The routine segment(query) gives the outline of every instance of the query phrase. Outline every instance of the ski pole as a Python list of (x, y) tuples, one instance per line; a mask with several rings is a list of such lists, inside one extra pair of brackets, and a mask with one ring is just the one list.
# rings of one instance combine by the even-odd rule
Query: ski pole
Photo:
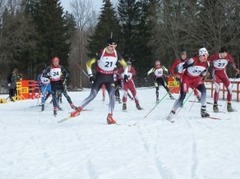
[(88, 79), (89, 76), (82, 68), (78, 63), (75, 63), (79, 69), (83, 72), (83, 73)]
[[(188, 101), (188, 100), (192, 94), (194, 90), (193, 89), (185, 99), (184, 98), (183, 105)], [(178, 114), (181, 110), (182, 108), (181, 108), (175, 113)]]
[(132, 101), (134, 99), (127, 91), (127, 95)]
[[(193, 106), (196, 101), (195, 101), (197, 97), (195, 95), (195, 98), (191, 105), (189, 109), (189, 113), (190, 112)], [(193, 88), (192, 93), (194, 90)], [(188, 96), (188, 98), (189, 98), (189, 97)]]
[(155, 104), (152, 108), (144, 117), (144, 118), (148, 118), (147, 117), (157, 106), (168, 94), (168, 91), (159, 101), (159, 102)]

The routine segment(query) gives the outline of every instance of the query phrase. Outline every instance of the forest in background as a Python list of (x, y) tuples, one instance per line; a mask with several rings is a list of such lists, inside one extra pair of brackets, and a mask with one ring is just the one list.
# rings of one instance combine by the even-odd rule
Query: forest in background
[(101, 10), (97, 14), (92, 7), (94, 2), (81, 0), (70, 0), (71, 13), (64, 11), (59, 0), (0, 0), (0, 82), (1, 88), (6, 86), (6, 79), (8, 74), (12, 68), (18, 68), (23, 75), (24, 79), (35, 79), (36, 74), (42, 71), (45, 67), (49, 65), (52, 57), (57, 55), (61, 59), (60, 63), (71, 73), (68, 82), (70, 89), (79, 89), (89, 86), (88, 79), (84, 73), (86, 60), (94, 56), (98, 51), (106, 46), (106, 40), (112, 36), (118, 43), (117, 51), (123, 55), (126, 60), (131, 60), (137, 71), (136, 82), (137, 86), (145, 86), (152, 85), (146, 78), (146, 74), (155, 59), (159, 59), (168, 68), (173, 61), (179, 56), (179, 52), (183, 49), (187, 51), (189, 56), (194, 56), (200, 47), (204, 46), (208, 49), (210, 54), (219, 51), (220, 47), (226, 45), (233, 56), (238, 67), (239, 67), (240, 46), (240, 2), (233, 0), (220, 1), (218, 0), (119, 0), (116, 7), (112, 4), (110, 0), (103, 0)]

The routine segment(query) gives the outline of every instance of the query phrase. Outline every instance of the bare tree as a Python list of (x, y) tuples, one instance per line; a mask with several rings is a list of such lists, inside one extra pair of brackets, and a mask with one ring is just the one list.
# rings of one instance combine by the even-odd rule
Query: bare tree
[(81, 89), (83, 86), (83, 76), (86, 75), (83, 71), (85, 69), (84, 65), (87, 57), (86, 47), (87, 43), (87, 36), (91, 34), (92, 30), (95, 25), (96, 21), (96, 14), (92, 7), (93, 7), (92, 2), (92, 1), (79, 0), (75, 0), (70, 3), (70, 5), (75, 21), (77, 30), (72, 40), (72, 48), (71, 53), (69, 57), (69, 62), (71, 71), (73, 76), (74, 74), (74, 78), (72, 78), (72, 83), (75, 87), (77, 86)]

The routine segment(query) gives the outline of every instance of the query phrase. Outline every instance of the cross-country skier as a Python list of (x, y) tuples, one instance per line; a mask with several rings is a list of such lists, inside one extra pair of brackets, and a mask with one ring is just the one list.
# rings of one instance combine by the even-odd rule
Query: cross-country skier
[[(182, 67), (182, 66), (186, 61), (188, 59), (187, 56), (187, 51), (183, 50), (181, 50), (180, 54), (180, 58), (177, 58), (172, 64), (170, 68), (170, 74), (180, 83), (181, 83), (182, 75), (183, 75), (183, 71), (181, 71)], [(193, 89), (194, 93), (194, 94), (197, 98), (200, 103), (200, 97), (199, 93), (197, 89)]]
[(37, 81), (40, 87), (41, 93), (41, 110), (44, 111), (45, 107), (45, 102), (49, 95), (52, 94), (51, 86), (50, 81), (50, 79), (46, 77), (43, 76), (43, 75), (45, 71), (45, 68), (42, 73), (40, 73), (37, 77)]
[(168, 94), (170, 98), (174, 100), (175, 99), (172, 95), (170, 91), (164, 78), (164, 71), (168, 73), (168, 69), (164, 66), (162, 66), (160, 60), (156, 60), (154, 64), (154, 67), (150, 69), (147, 73), (147, 76), (151, 74), (152, 72), (154, 75), (154, 83), (156, 90), (156, 101), (158, 104), (159, 100), (159, 86), (162, 85), (164, 87)]
[(128, 89), (132, 94), (132, 96), (136, 105), (136, 107), (138, 110), (142, 110), (143, 108), (140, 106), (138, 96), (137, 98), (137, 93), (135, 85), (133, 78), (136, 74), (136, 70), (135, 69), (130, 61), (128, 61), (127, 64), (128, 65), (127, 78), (125, 77), (126, 73), (124, 73), (124, 69), (122, 68), (121, 67), (118, 71), (118, 74), (120, 74), (122, 81), (122, 87), (124, 94), (123, 92), (123, 97), (122, 99), (123, 103), (122, 110), (125, 111), (127, 110), (127, 107), (126, 102), (127, 104)]
[[(76, 110), (71, 113), (71, 117), (73, 117), (78, 116), (84, 107), (88, 104), (94, 99), (101, 88), (102, 85), (104, 84), (108, 93), (109, 97), (109, 105), (107, 119), (107, 123), (110, 124), (115, 124), (116, 122), (113, 118), (113, 114), (115, 102), (114, 95), (115, 89), (113, 76), (114, 72), (114, 67), (115, 67), (117, 62), (118, 62), (124, 67), (125, 73), (125, 77), (127, 80), (127, 65), (124, 59), (117, 53), (116, 49), (115, 49), (117, 45), (115, 41), (112, 39), (108, 39), (107, 41), (107, 45), (96, 57), (91, 59), (87, 61), (86, 66), (90, 81), (92, 84), (91, 91), (88, 97), (83, 100), (81, 104)], [(94, 75), (92, 72), (92, 65), (94, 64), (97, 63), (96, 66), (96, 75), (94, 79)]]
[(219, 112), (218, 105), (217, 103), (219, 98), (220, 83), (221, 81), (226, 88), (227, 90), (227, 111), (229, 112), (233, 112), (234, 110), (232, 107), (231, 103), (232, 97), (232, 89), (230, 81), (228, 76), (226, 72), (227, 65), (230, 65), (236, 73), (237, 74), (239, 74), (239, 70), (236, 66), (234, 60), (230, 54), (229, 54), (227, 49), (224, 45), (220, 50), (219, 53), (216, 53), (210, 56), (210, 59), (209, 59), (213, 70), (212, 73), (213, 78), (215, 87), (214, 96), (214, 101), (213, 108), (214, 112)]
[(50, 78), (50, 82), (52, 90), (53, 106), (54, 107), (53, 112), (55, 117), (57, 115), (57, 111), (59, 106), (59, 102), (57, 98), (58, 97), (57, 94), (59, 90), (66, 98), (72, 109), (76, 109), (76, 108), (66, 90), (64, 86), (64, 80), (68, 77), (68, 73), (67, 72), (63, 66), (59, 65), (59, 61), (60, 61), (58, 57), (53, 57), (55, 58), (52, 58), (51, 64), (48, 68), (47, 66), (44, 76)]
[(205, 118), (210, 116), (206, 111), (206, 88), (203, 79), (208, 72), (208, 69), (209, 65), (207, 60), (209, 55), (208, 52), (206, 48), (200, 48), (198, 52), (198, 56), (193, 57), (188, 59), (182, 66), (182, 69), (179, 70), (184, 70), (184, 72), (182, 76), (182, 81), (180, 90), (180, 94), (179, 98), (175, 101), (174, 105), (170, 113), (167, 117), (167, 120), (174, 122), (173, 117), (176, 113), (176, 112), (183, 102), (190, 87), (194, 89), (194, 88), (198, 89), (201, 93), (201, 108), (200, 113), (202, 118)]
[(16, 85), (17, 87), (17, 82), (22, 79), (22, 75), (18, 73), (18, 69), (16, 68), (14, 68), (8, 76), (7, 80), (8, 84), (9, 92), (9, 99), (14, 102), (15, 100), (14, 98), (17, 94), (17, 90)]

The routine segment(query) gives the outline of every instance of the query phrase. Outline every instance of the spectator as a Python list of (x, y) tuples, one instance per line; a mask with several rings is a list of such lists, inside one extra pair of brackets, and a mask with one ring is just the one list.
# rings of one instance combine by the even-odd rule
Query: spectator
[(9, 99), (14, 102), (15, 101), (14, 97), (15, 97), (17, 92), (16, 85), (17, 81), (19, 81), (22, 77), (22, 75), (18, 73), (18, 69), (16, 68), (14, 68), (8, 76), (7, 82), (8, 80), (9, 95)]

